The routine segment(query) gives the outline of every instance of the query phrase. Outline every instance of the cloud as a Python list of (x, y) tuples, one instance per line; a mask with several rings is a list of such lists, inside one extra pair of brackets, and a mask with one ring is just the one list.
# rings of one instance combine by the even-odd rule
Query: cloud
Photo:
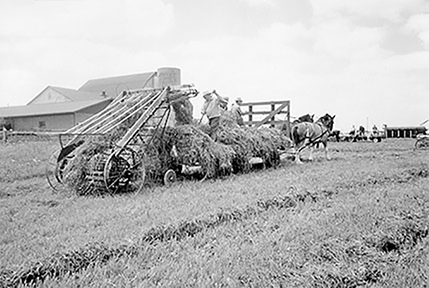
[[(37, 76), (32, 73), (24, 69), (14, 68), (8, 68), (6, 69), (0, 69), (0, 87), (3, 87), (1, 96), (2, 102), (2, 106), (12, 106), (23, 105), (22, 100), (23, 94), (22, 96), (23, 91), (22, 87), (27, 85), (32, 86), (38, 86)], [(31, 101), (28, 97), (27, 102)], [(3, 92), (5, 90), (7, 94)]]
[(275, 0), (238, 0), (245, 3), (250, 6), (275, 6)]
[(360, 58), (371, 57), (371, 54), (375, 54), (379, 55), (381, 52), (380, 45), (386, 33), (384, 28), (378, 28), (360, 27), (351, 25), (350, 22), (342, 18), (338, 18), (329, 21), (325, 21), (314, 27), (312, 29), (313, 34), (316, 39), (315, 50), (318, 51), (325, 52), (332, 56), (337, 57), (350, 59), (351, 58)]
[[(291, 23), (262, 21), (249, 33), (239, 35), (218, 29), (210, 23), (200, 27), (204, 35), (192, 35), (193, 38), (177, 37), (171, 42), (172, 25), (178, 25), (173, 4), (167, 5), (160, 0), (134, 1), (105, 0), (67, 1), (48, 1), (18, 2), (5, 0), (1, 5), (0, 10), (7, 17), (0, 17), (0, 81), (2, 103), (25, 104), (48, 84), (78, 89), (87, 79), (152, 71), (163, 66), (181, 67), (183, 83), (194, 83), (199, 90), (216, 90), (232, 99), (239, 95), (246, 101), (279, 100), (292, 100), (292, 117), (308, 113), (319, 115), (326, 113), (337, 114), (337, 129), (347, 129), (353, 125), (365, 124), (366, 117), (379, 126), (383, 123), (401, 125), (420, 123), (427, 113), (429, 87), (427, 81), (429, 62), (428, 50), (400, 55), (384, 49), (382, 44), (389, 30), (406, 23), (407, 31), (417, 34), (424, 41), (428, 26), (425, 14), (408, 16), (422, 1), (411, 0), (408, 7), (404, 1), (395, 0), (383, 10), (379, 1), (312, 1), (315, 17)], [(380, 12), (384, 25), (358, 25), (354, 18), (374, 16)], [(194, 99), (195, 111), (199, 111), (203, 99)], [(233, 27), (232, 19), (224, 19), (223, 27)], [(272, 5), (264, 1), (247, 3), (251, 5)], [(16, 103), (18, 94), (24, 103)], [(14, 7), (5, 4), (18, 3)], [(177, 32), (184, 26), (177, 26)], [(392, 25), (389, 21), (399, 21)]]
[(114, 0), (62, 1), (33, 1), (29, 3), (18, 2), (12, 5), (10, 1), (6, 0), (6, 4), (1, 4), (5, 16), (0, 18), (0, 35), (12, 37), (26, 37), (33, 38), (37, 37), (74, 38), (86, 38), (95, 41), (99, 40), (104, 41), (116, 40), (120, 41), (125, 37), (135, 37), (139, 38), (162, 35), (172, 26), (173, 10), (171, 4), (165, 4), (160, 0), (149, 0), (145, 1), (131, 0)]
[[(155, 41), (167, 33), (171, 26), (173, 18), (173, 7), (160, 0), (149, 0), (145, 1), (131, 0), (122, 1), (118, 0), (52, 1), (17, 1), (3, 0), (0, 5), (0, 63), (0, 75), (2, 75), (1, 96), (2, 103), (11, 103), (21, 105), (26, 103), (47, 85), (55, 85), (73, 88), (77, 88), (89, 79), (112, 75), (139, 73), (144, 69), (154, 69), (166, 59), (161, 52), (147, 44)], [(22, 75), (22, 80), (18, 79), (17, 75)]]
[(419, 14), (411, 16), (405, 26), (405, 28), (412, 31), (417, 33), (419, 37), (422, 41), (425, 47), (425, 48), (429, 49), (429, 10), (427, 14)]
[(425, 0), (389, 0), (388, 3), (384, 0), (361, 0), (357, 1), (353, 0), (310, 0), (315, 16), (320, 17), (334, 17), (346, 13), (363, 17), (379, 18), (395, 22), (403, 20), (406, 13), (414, 13), (420, 10), (425, 4)]
[[(177, 58), (183, 61), (180, 65), (184, 72), (191, 74), (198, 88), (205, 90), (215, 89), (231, 97), (240, 96), (247, 101), (278, 100), (291, 100), (292, 106), (291, 111), (293, 116), (309, 113), (321, 115), (327, 112), (338, 115), (337, 129), (346, 130), (353, 125), (365, 125), (367, 121), (378, 126), (384, 123), (391, 125), (417, 125), (425, 112), (421, 105), (414, 107), (417, 102), (429, 104), (427, 98), (428, 87), (424, 76), (429, 66), (427, 53), (416, 53), (399, 56), (380, 47), (386, 32), (384, 27), (376, 28), (354, 26), (351, 22), (339, 18), (325, 20), (317, 25), (312, 25), (275, 23), (258, 31), (253, 38), (225, 36), (207, 40), (193, 41), (182, 46), (176, 52)], [(197, 113), (202, 101), (196, 98), (195, 103)]]

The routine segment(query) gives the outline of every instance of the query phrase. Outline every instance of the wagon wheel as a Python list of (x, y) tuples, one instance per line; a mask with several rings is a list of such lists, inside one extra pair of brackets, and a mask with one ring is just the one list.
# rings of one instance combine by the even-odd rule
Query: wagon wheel
[(429, 139), (423, 138), (419, 139), (415, 142), (415, 148), (418, 149), (422, 149), (429, 148)]
[(143, 187), (145, 178), (145, 167), (141, 157), (134, 151), (130, 149), (123, 149), (119, 154), (113, 153), (108, 157), (104, 167), (103, 175), (105, 187), (109, 193), (115, 193), (124, 191), (129, 192), (131, 191), (137, 193), (141, 191)]
[(59, 191), (61, 187), (63, 187), (64, 183), (63, 182), (63, 175), (64, 169), (67, 164), (68, 159), (67, 158), (61, 159), (63, 160), (58, 161), (58, 157), (60, 153), (61, 150), (56, 150), (48, 159), (48, 160), (47, 164), (45, 168), (45, 175), (49, 185), (54, 191)]
[(164, 180), (164, 185), (166, 186), (170, 186), (177, 181), (177, 176), (175, 171), (171, 169), (170, 169), (165, 172), (163, 180)]
[[(207, 180), (208, 178), (209, 180), (209, 171), (205, 171), (204, 175), (203, 175), (202, 179), (199, 180), (199, 182), (203, 182)], [(203, 170), (204, 172), (204, 169)]]
[(103, 173), (106, 160), (110, 154), (105, 153), (107, 152), (102, 152), (94, 155), (88, 160), (87, 166), (82, 173), (77, 181), (76, 190), (79, 195), (88, 195), (96, 193), (103, 193), (105, 188), (104, 183)]
[(417, 139), (415, 143), (415, 149), (419, 149), (422, 148), (423, 144), (421, 140), (422, 139)]

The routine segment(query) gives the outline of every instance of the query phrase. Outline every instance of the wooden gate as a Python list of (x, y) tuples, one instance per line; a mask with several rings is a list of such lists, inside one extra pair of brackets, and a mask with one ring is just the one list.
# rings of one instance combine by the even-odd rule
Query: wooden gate
[(272, 127), (278, 127), (282, 125), (286, 125), (287, 131), (290, 131), (290, 100), (284, 101), (275, 101), (253, 102), (249, 102), (240, 104), (244, 117), (244, 125), (251, 127), (259, 127), (266, 124)]

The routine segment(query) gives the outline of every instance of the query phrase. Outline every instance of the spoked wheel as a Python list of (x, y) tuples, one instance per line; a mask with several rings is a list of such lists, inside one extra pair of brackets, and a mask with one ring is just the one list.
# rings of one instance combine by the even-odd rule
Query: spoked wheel
[(170, 169), (166, 171), (164, 175), (164, 185), (166, 186), (170, 186), (177, 181), (177, 176), (175, 171), (171, 169)]
[(94, 155), (88, 160), (87, 166), (81, 174), (76, 184), (76, 190), (79, 195), (88, 195), (101, 194), (105, 193), (105, 189), (103, 173), (104, 166), (110, 154), (105, 151)]
[(204, 175), (203, 173), (202, 177), (199, 181), (199, 182), (203, 182), (207, 180), (208, 178), (209, 180), (209, 173), (208, 171), (204, 171), (203, 169)]
[(429, 138), (420, 138), (419, 140), (418, 138), (415, 144), (415, 148), (418, 149), (429, 149)]
[(133, 192), (137, 193), (141, 191), (143, 187), (145, 178), (145, 167), (141, 156), (131, 149), (124, 149), (117, 153), (113, 153), (108, 157), (104, 167), (103, 175), (104, 179), (104, 185), (108, 192), (112, 194), (120, 192)]
[(47, 164), (45, 168), (45, 175), (49, 185), (54, 191), (59, 191), (63, 186), (64, 185), (63, 180), (63, 176), (64, 168), (66, 167), (68, 159), (66, 158), (65, 158), (60, 161), (58, 161), (58, 157), (60, 153), (61, 150), (56, 150), (49, 158)]

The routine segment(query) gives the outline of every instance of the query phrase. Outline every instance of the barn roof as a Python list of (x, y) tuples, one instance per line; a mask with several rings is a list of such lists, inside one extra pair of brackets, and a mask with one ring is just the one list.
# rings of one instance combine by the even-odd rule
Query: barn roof
[(77, 101), (98, 100), (106, 98), (100, 95), (100, 93), (83, 91), (78, 91), (78, 90), (60, 87), (52, 86), (48, 86), (27, 104), (27, 105), (31, 105), (38, 104), (37, 99), (44, 93), (48, 90), (53, 90), (62, 95), (70, 101)]
[(0, 107), (0, 117), (7, 118), (20, 117), (33, 116), (46, 115), (61, 114), (72, 113), (77, 112), (84, 109), (111, 100), (109, 99), (103, 99), (99, 100), (76, 101), (72, 102), (62, 102), (42, 104), (36, 104), (21, 106), (4, 107)]
[(73, 89), (59, 87), (51, 86), (49, 86), (53, 89), (64, 95), (72, 101), (80, 101), (95, 100), (99, 100), (103, 99), (100, 93), (90, 92), (84, 91), (80, 91)]
[(142, 88), (146, 83), (151, 78), (155, 75), (155, 72), (146, 72), (148, 73), (143, 73), (121, 76), (111, 77), (98, 79), (88, 80), (83, 86), (79, 88), (79, 91), (96, 92), (101, 94), (104, 90), (108, 97), (115, 97), (124, 90), (130, 90)]
[(395, 126), (397, 127), (391, 126), (392, 127), (388, 126), (385, 128), (388, 130), (423, 130), (427, 129), (423, 126), (405, 126), (401, 127)]

